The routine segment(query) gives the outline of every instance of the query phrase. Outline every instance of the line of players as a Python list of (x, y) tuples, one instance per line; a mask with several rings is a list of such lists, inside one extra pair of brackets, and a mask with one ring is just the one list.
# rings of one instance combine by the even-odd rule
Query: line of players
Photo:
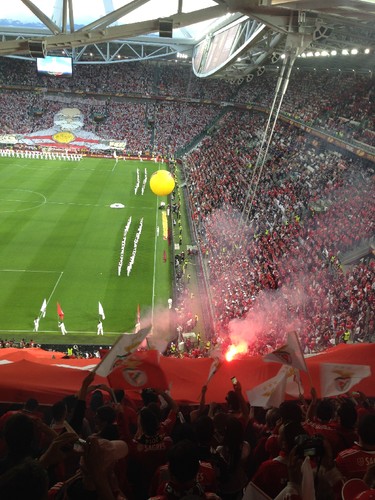
[[(39, 327), (40, 317), (44, 317), (42, 313), (39, 317), (38, 315), (34, 320), (34, 325), (33, 332), (37, 333), (39, 331)], [(97, 335), (104, 335), (103, 326), (103, 322), (101, 318), (99, 318), (97, 326)], [(68, 333), (67, 331), (63, 320), (59, 320), (61, 321), (58, 321), (58, 327), (63, 335), (65, 335)]]
[(32, 159), (57, 160), (72, 161), (81, 161), (84, 155), (73, 153), (63, 152), (59, 152), (28, 150), (0, 149), (0, 156), (4, 157), (25, 158)]

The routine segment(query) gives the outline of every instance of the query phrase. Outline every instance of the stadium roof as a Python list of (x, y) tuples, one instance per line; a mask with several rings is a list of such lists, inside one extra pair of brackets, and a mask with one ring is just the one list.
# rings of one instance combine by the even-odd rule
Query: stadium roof
[[(218, 76), (229, 79), (243, 77), (277, 61), (285, 53), (292, 52), (301, 58), (301, 64), (314, 64), (320, 56), (332, 66), (344, 64), (360, 68), (372, 68), (374, 64), (375, 42), (375, 0), (225, 0), (92, 0), (88, 1), (66, 0), (12, 0), (12, 2), (2, 2), (0, 25), (0, 55), (27, 58), (33, 58), (47, 54), (72, 56), (76, 64), (111, 63), (140, 60), (177, 60), (192, 63), (197, 77)], [(314, 57), (304, 57), (308, 53)]]

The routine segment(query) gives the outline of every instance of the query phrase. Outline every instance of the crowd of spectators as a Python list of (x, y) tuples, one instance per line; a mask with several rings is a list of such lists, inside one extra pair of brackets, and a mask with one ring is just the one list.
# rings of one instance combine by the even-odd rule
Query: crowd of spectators
[[(62, 92), (76, 92), (75, 96), (70, 96), (72, 106), (79, 98), (79, 107), (85, 115), (85, 127), (106, 139), (126, 139), (134, 151), (149, 150), (165, 154), (173, 153), (188, 145), (194, 137), (204, 131), (225, 103), (254, 104), (269, 109), (276, 87), (277, 73), (272, 72), (239, 85), (218, 79), (208, 80), (195, 78), (189, 66), (162, 62), (130, 63), (112, 65), (76, 65), (71, 78), (60, 78), (38, 75), (33, 62), (1, 59), (0, 83), (3, 87), (0, 97), (3, 110), (0, 125), (3, 131), (25, 133), (49, 127), (58, 102), (46, 101), (45, 97)], [(374, 124), (374, 84), (372, 74), (365, 75), (351, 72), (309, 72), (294, 69), (281, 109), (281, 113), (349, 140), (355, 139), (371, 146), (375, 145)], [(89, 96), (105, 97), (110, 100), (103, 102), (105, 119), (99, 123), (94, 120)], [(180, 100), (184, 102), (162, 102), (159, 97)], [(43, 113), (34, 113), (35, 109)]]
[(38, 344), (32, 339), (27, 340), (23, 338), (20, 342), (13, 340), (15, 339), (0, 339), (0, 349), (16, 347), (19, 348), (29, 348), (40, 347), (40, 345)]
[[(310, 402), (283, 402), (279, 408), (256, 412), (243, 398), (240, 382), (228, 393), (225, 405), (204, 405), (207, 386), (203, 386), (200, 408), (181, 407), (166, 393), (149, 389), (142, 393), (142, 402), (135, 403), (105, 386), (91, 386), (95, 374), (90, 373), (84, 380), (79, 394), (57, 402), (48, 413), (41, 413), (36, 401), (30, 399), (23, 409), (8, 409), (0, 418), (0, 493), (5, 500), (19, 498), (39, 499), (50, 498), (121, 500), (196, 498), (221, 498), (225, 500), (255, 500), (258, 489), (272, 498), (306, 500), (304, 485), (311, 474), (311, 464), (315, 477), (310, 484), (318, 498), (353, 500), (374, 495), (375, 412), (372, 403), (362, 394), (318, 401), (312, 389)], [(371, 341), (375, 326), (375, 260), (369, 255), (350, 266), (343, 266), (345, 254), (360, 247), (374, 235), (375, 208), (374, 167), (370, 162), (336, 151), (297, 128), (278, 122), (259, 180), (257, 159), (266, 116), (262, 113), (233, 111), (226, 114), (198, 147), (184, 158), (188, 195), (203, 261), (209, 275), (209, 289), (215, 312), (215, 343), (227, 344), (245, 340), (250, 353), (263, 354), (279, 346), (288, 330), (296, 330), (305, 352), (317, 352), (348, 338), (353, 342)], [(123, 93), (146, 97), (154, 95), (248, 102), (269, 106), (274, 87), (272, 80), (254, 80), (254, 84), (238, 88), (218, 80), (206, 82), (193, 78), (187, 69), (169, 65), (117, 65), (115, 71), (107, 67), (78, 66), (71, 81), (38, 77), (32, 64), (2, 60), (2, 85), (60, 87), (95, 92)], [(209, 125), (219, 110), (196, 104), (116, 100), (103, 104), (103, 121), (97, 122), (90, 117), (101, 108), (89, 102), (79, 106), (86, 116), (86, 128), (104, 137), (127, 138), (130, 149), (155, 148), (167, 155), (184, 146)], [(282, 111), (300, 120), (373, 144), (373, 82), (368, 76), (346, 75), (315, 79), (310, 74), (292, 78)], [(45, 101), (33, 91), (1, 91), (1, 132), (25, 133), (44, 128), (62, 104), (58, 101)], [(182, 329), (197, 320), (189, 312), (191, 296), (184, 267), (187, 256), (180, 254), (175, 266), (180, 294), (176, 302)], [(193, 356), (209, 354), (206, 344), (188, 352)], [(348, 492), (356, 479), (357, 493)]]
[[(328, 71), (311, 72), (294, 69), (281, 108), (281, 112), (312, 126), (316, 126), (324, 129), (330, 133), (335, 133), (340, 136), (356, 139), (367, 144), (374, 145), (374, 138), (373, 134), (374, 126), (374, 82), (372, 74), (358, 74), (351, 72), (338, 72)], [(251, 85), (242, 85), (233, 99), (239, 103), (250, 102), (268, 108), (275, 92), (277, 75), (268, 74), (266, 78), (256, 78), (252, 80)]]
[(216, 311), (215, 330), (224, 343), (243, 337), (252, 353), (266, 352), (277, 347), (288, 329), (297, 329), (305, 352), (317, 352), (341, 341), (343, 333), (349, 331), (351, 341), (371, 340), (375, 323), (374, 309), (375, 297), (375, 261), (370, 255), (353, 267), (343, 268), (341, 259), (345, 253), (358, 247), (374, 235), (374, 172), (372, 164), (325, 148), (323, 143), (304, 134), (296, 128), (278, 123), (252, 205), (248, 201), (248, 195), (254, 187), (253, 175), (259, 141), (264, 125), (264, 115), (244, 112), (240, 118), (237, 113), (227, 114), (217, 126), (217, 130), (185, 158), (189, 195), (202, 252), (208, 269), (211, 295)]
[[(199, 146), (186, 157), (186, 176), (193, 218), (208, 271), (210, 296), (215, 308), (215, 329), (220, 342), (232, 342), (233, 321), (240, 319), (251, 323), (251, 338), (246, 339), (253, 353), (275, 348), (286, 329), (292, 326), (298, 329), (306, 352), (320, 350), (340, 341), (349, 330), (351, 341), (371, 340), (374, 324), (374, 261), (367, 259), (355, 267), (342, 268), (340, 257), (374, 236), (373, 170), (371, 164), (326, 147), (324, 142), (305, 134), (301, 129), (278, 122), (254, 199), (251, 190), (256, 186), (258, 147), (265, 127), (266, 113), (236, 110), (227, 112), (218, 121), (220, 106), (194, 102), (199, 99), (221, 102), (250, 103), (269, 108), (276, 83), (276, 73), (238, 85), (218, 80), (207, 81), (194, 78), (188, 66), (162, 63), (116, 65), (112, 71), (107, 67), (76, 66), (71, 80), (37, 76), (33, 63), (1, 59), (1, 83), (19, 88), (0, 92), (2, 111), (0, 126), (5, 133), (27, 133), (50, 126), (54, 115), (62, 107), (61, 96), (52, 94), (63, 88), (83, 92), (76, 96), (63, 96), (85, 114), (85, 128), (104, 138), (126, 139), (128, 151), (156, 151), (164, 156), (174, 155), (202, 133), (206, 134)], [(318, 74), (294, 70), (281, 112), (303, 122), (373, 143), (373, 78), (353, 73), (330, 73)], [(189, 289), (185, 286), (180, 295), (182, 304), (191, 302)], [(183, 102), (154, 100), (157, 96), (183, 98)], [(192, 320), (190, 305), (184, 309), (188, 321)], [(98, 99), (101, 92), (110, 93), (104, 98)], [(206, 354), (206, 346), (202, 344), (201, 355)], [(278, 312), (264, 315), (269, 308)], [(287, 319), (293, 314), (295, 325)], [(38, 85), (37, 93), (30, 89)]]
[[(140, 500), (176, 500), (180, 498), (201, 498), (223, 500), (256, 500), (260, 498), (276, 498), (280, 500), (333, 499), (356, 500), (360, 498), (373, 498), (375, 482), (373, 457), (375, 445), (375, 410), (372, 402), (363, 393), (349, 393), (339, 398), (318, 400), (313, 387), (310, 400), (286, 401), (267, 410), (252, 407), (245, 399), (240, 381), (236, 381), (223, 404), (205, 402), (207, 386), (203, 384), (199, 406), (187, 406), (174, 401), (168, 392), (152, 388), (143, 389), (139, 400), (131, 400), (123, 390), (102, 385), (93, 385), (94, 373), (89, 371), (76, 395), (70, 395), (48, 407), (41, 407), (33, 397), (20, 406), (3, 406), (0, 416), (0, 483), (1, 499), (8, 500), (26, 498), (32, 500), (57, 499)], [(359, 496), (366, 491), (369, 496)]]

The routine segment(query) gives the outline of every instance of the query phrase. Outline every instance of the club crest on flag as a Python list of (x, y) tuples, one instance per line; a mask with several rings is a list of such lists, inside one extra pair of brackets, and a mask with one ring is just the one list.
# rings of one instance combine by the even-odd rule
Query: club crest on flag
[(277, 349), (263, 356), (263, 360), (267, 362), (273, 361), (279, 363), (293, 367), (307, 372), (307, 368), (304, 357), (298, 337), (296, 332), (294, 331), (287, 334), (287, 341), (284, 345)]
[(292, 363), (292, 357), (289, 351), (288, 351), (284, 349), (288, 346), (283, 346), (283, 347), (276, 350), (272, 353), (277, 357), (279, 357), (282, 362), (286, 364), (291, 365)]
[(335, 377), (334, 382), (336, 389), (340, 391), (341, 392), (346, 392), (350, 386), (352, 377), (355, 374), (352, 372), (340, 370), (335, 370), (335, 371), (338, 375), (339, 376)]
[(337, 377), (335, 380), (335, 385), (338, 390), (342, 392), (345, 392), (349, 387), (351, 378), (349, 377), (346, 378), (342, 377)]
[(139, 344), (139, 340), (135, 340), (137, 341), (133, 342), (126, 346), (124, 346), (123, 350), (124, 354), (117, 354), (114, 360), (110, 369), (111, 371), (125, 364), (129, 365), (129, 364), (133, 362), (129, 359), (131, 354), (134, 350)]
[(321, 397), (328, 397), (343, 394), (359, 383), (363, 379), (371, 376), (371, 367), (367, 365), (337, 364), (327, 363), (321, 363), (320, 367), (321, 383)]
[(136, 369), (129, 368), (125, 368), (122, 373), (124, 378), (126, 382), (135, 387), (141, 387), (147, 384), (148, 380), (147, 374), (144, 371)]
[(263, 389), (262, 394), (263, 397), (268, 397), (272, 395), (275, 390), (277, 386), (277, 382), (270, 384)]
[(125, 364), (129, 367), (130, 360), (128, 359), (130, 354), (134, 351), (147, 336), (151, 329), (151, 325), (134, 334), (125, 333), (120, 336), (115, 343), (102, 360), (97, 367), (96, 372), (98, 375), (105, 376), (109, 375), (113, 370)]
[(129, 353), (122, 356), (118, 355), (114, 361), (111, 367), (111, 371), (125, 364), (126, 361), (130, 355), (130, 353)]

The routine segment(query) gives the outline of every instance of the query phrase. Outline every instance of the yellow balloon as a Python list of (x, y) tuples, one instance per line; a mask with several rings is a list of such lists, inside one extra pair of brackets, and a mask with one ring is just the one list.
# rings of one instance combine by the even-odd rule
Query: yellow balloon
[(165, 170), (158, 170), (151, 175), (150, 182), (150, 187), (152, 192), (158, 196), (165, 196), (170, 194), (173, 190), (175, 186), (175, 181), (171, 173)]

